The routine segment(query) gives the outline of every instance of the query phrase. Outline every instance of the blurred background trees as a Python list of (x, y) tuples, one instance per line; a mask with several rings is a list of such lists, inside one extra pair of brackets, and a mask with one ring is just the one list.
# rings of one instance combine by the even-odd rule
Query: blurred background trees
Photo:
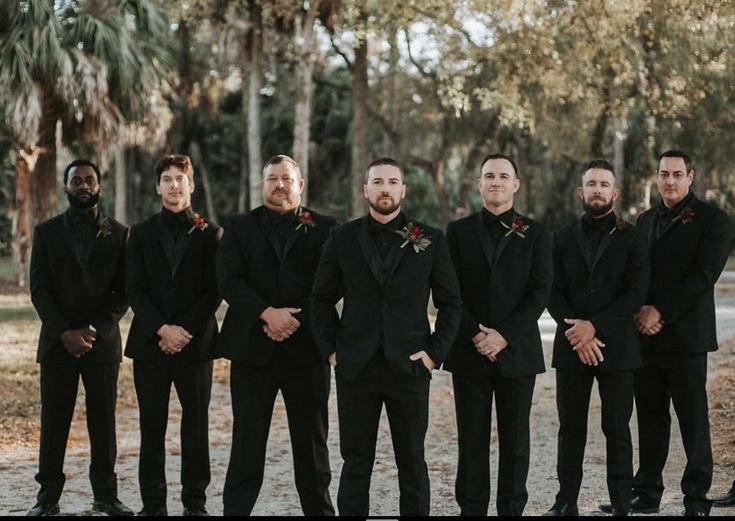
[(207, 217), (226, 224), (227, 216), (258, 206), (261, 165), (270, 156), (284, 152), (298, 159), (306, 175), (308, 206), (344, 220), (365, 213), (361, 182), (366, 164), (379, 155), (393, 155), (406, 166), (408, 190), (406, 212), (437, 227), (480, 206), (475, 186), (482, 156), (494, 150), (515, 156), (523, 183), (515, 207), (556, 229), (580, 213), (573, 191), (585, 162), (600, 155), (613, 160), (623, 192), (617, 208), (629, 219), (656, 202), (655, 159), (664, 148), (686, 149), (696, 161), (695, 193), (732, 212), (735, 166), (729, 161), (735, 129), (735, 6), (728, 0), (701, 3), (678, 0), (645, 1), (487, 0), (389, 2), (385, 0), (54, 0), (0, 1), (0, 203), (6, 216), (0, 225), (0, 250), (15, 257), (18, 283), (24, 283), (32, 225), (61, 210), (60, 173), (67, 161), (79, 155), (97, 160), (103, 169), (104, 211), (126, 222), (135, 223), (158, 209), (152, 168), (158, 155), (177, 152), (191, 154), (197, 173), (194, 206)]

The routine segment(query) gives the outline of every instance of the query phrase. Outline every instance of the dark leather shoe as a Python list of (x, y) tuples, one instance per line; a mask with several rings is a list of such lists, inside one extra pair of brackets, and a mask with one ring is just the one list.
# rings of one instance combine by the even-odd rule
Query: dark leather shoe
[(149, 516), (164, 517), (168, 516), (167, 509), (165, 506), (154, 509), (144, 508), (136, 514), (139, 516)]
[(48, 504), (44, 504), (38, 503), (27, 512), (26, 516), (46, 516), (57, 515), (60, 511), (58, 503)]
[(190, 517), (205, 517), (209, 516), (209, 514), (204, 506), (200, 507), (185, 507), (183, 512), (183, 516)]
[[(659, 512), (659, 506), (644, 501), (638, 496), (632, 496), (630, 512), (634, 514), (653, 514)], [(611, 504), (599, 504), (599, 510), (605, 513), (612, 514), (614, 510)]]
[(106, 514), (110, 516), (134, 516), (135, 514), (132, 510), (123, 504), (116, 498), (115, 499), (103, 501), (94, 501), (92, 505), (92, 511), (98, 512)]
[(578, 508), (576, 504), (572, 505), (565, 502), (557, 501), (551, 508), (548, 512), (544, 513), (543, 516), (579, 516)]
[(685, 517), (708, 517), (710, 513), (697, 509), (692, 509), (686, 510), (681, 514)]
[(735, 506), (735, 481), (732, 487), (724, 496), (713, 501), (713, 507), (730, 507)]

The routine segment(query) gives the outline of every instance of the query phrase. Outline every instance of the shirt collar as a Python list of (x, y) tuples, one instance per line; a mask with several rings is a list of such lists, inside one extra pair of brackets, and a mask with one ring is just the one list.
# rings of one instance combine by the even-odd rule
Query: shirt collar
[(405, 220), (404, 214), (401, 211), (395, 218), (390, 221), (386, 223), (381, 223), (375, 219), (369, 213), (368, 218), (368, 227), (371, 232), (376, 234), (383, 231), (392, 232), (398, 231), (404, 224)]
[(83, 221), (92, 222), (96, 222), (98, 215), (98, 208), (96, 207), (86, 211), (80, 210), (70, 206), (68, 210), (69, 221), (73, 226)]

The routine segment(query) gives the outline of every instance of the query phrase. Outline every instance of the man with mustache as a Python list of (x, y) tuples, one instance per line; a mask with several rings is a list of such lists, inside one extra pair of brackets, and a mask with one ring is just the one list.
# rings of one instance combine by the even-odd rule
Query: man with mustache
[[(365, 175), (364, 194), (369, 204), (369, 215), (330, 230), (313, 284), (311, 324), (323, 359), (334, 367), (336, 376), (341, 455), (344, 461), (337, 498), (339, 515), (369, 516), (369, 491), (380, 416), (384, 404), (388, 415), (398, 472), (401, 515), (428, 516), (430, 503), (428, 470), (424, 458), (424, 441), (428, 424), (429, 385), (432, 370), (442, 363), (455, 337), (461, 316), (461, 300), (448, 248), (442, 232), (411, 219), (400, 210), (406, 191), (403, 169), (393, 158), (380, 158), (370, 164)], [(427, 314), (429, 292), (438, 312), (433, 335)], [(341, 318), (334, 307), (341, 296), (344, 300)]]
[(270, 159), (263, 168), (262, 188), (263, 206), (233, 218), (223, 238), (217, 261), (217, 271), (220, 291), (229, 305), (218, 346), (218, 353), (231, 360), (231, 387), (233, 414), (232, 447), (223, 496), (225, 515), (249, 515), (257, 499), (263, 480), (267, 443), (276, 394), (280, 391), (285, 403), (293, 452), (296, 487), (304, 515), (311, 516), (335, 515), (328, 488), (331, 480), (327, 442), (330, 377), (329, 366), (320, 357), (311, 329), (309, 295), (322, 248), (330, 229), (336, 222), (333, 218), (321, 215), (300, 204), (305, 184), (298, 164), (289, 156), (279, 155)]
[(115, 414), (118, 372), (122, 353), (119, 320), (128, 308), (124, 290), (124, 262), (128, 227), (102, 214), (97, 205), (101, 192), (99, 168), (87, 159), (77, 159), (66, 167), (63, 175), (64, 189), (70, 205), (67, 211), (38, 225), (34, 233), (30, 270), (31, 299), (42, 322), (36, 360), (41, 366), (41, 426), (39, 471), (35, 478), (41, 485), (36, 504), (26, 515), (33, 516), (54, 515), (60, 512), (58, 503), (65, 481), (63, 465), (67, 440), (75, 406), (80, 376), (85, 389), (87, 424), (91, 448), (90, 479), (94, 498), (92, 510), (110, 515), (134, 515), (117, 497)]
[(712, 502), (706, 498), (712, 480), (713, 464), (709, 428), (707, 391), (707, 353), (717, 350), (714, 295), (714, 286), (726, 263), (732, 244), (731, 228), (725, 212), (697, 198), (690, 190), (694, 175), (691, 159), (681, 150), (667, 150), (658, 159), (657, 182), (661, 203), (640, 215), (637, 226), (650, 242), (651, 285), (644, 303), (636, 313), (635, 324), (641, 336), (644, 367), (635, 374), (635, 395), (639, 432), (640, 463), (633, 485), (632, 512), (658, 512), (663, 490), (662, 472), (667, 460), (671, 427), (670, 404), (675, 407), (687, 461), (681, 481), (685, 515), (708, 516)]
[(630, 488), (633, 476), (632, 447), (629, 425), (633, 404), (633, 371), (641, 366), (640, 348), (632, 317), (645, 298), (649, 275), (647, 247), (643, 234), (614, 214), (613, 203), (619, 194), (612, 165), (600, 158), (587, 164), (582, 176), (582, 185), (576, 190), (584, 209), (584, 217), (556, 234), (554, 242), (554, 278), (548, 310), (558, 324), (555, 337), (552, 364), (556, 368), (557, 404), (559, 419), (557, 474), (560, 486), (554, 505), (545, 515), (550, 516), (578, 515), (577, 501), (582, 479), (590, 397), (593, 381), (597, 380), (601, 402), (602, 429), (607, 443), (607, 484), (613, 515), (628, 515), (630, 508)]
[(210, 467), (208, 437), (208, 409), (211, 393), (214, 346), (217, 336), (216, 310), (221, 302), (216, 285), (215, 256), (222, 229), (207, 222), (191, 209), (191, 195), (194, 191), (194, 169), (188, 156), (176, 154), (162, 157), (155, 166), (156, 191), (161, 198), (161, 212), (132, 227), (127, 253), (126, 287), (134, 314), (124, 354), (133, 360), (133, 375), (140, 413), (141, 444), (138, 476), (143, 507), (139, 515), (167, 515), (167, 485), (165, 473), (165, 440), (171, 387), (173, 383), (181, 406), (181, 475), (183, 516), (206, 516), (206, 489), (210, 481)]
[(530, 431), (529, 418), (536, 376), (545, 370), (541, 338), (537, 322), (547, 303), (553, 276), (550, 232), (539, 223), (517, 213), (514, 208), (514, 196), (521, 186), (515, 164), (509, 156), (491, 153), (482, 162), (477, 185), (484, 204), (481, 211), (448, 224), (447, 239), (459, 282), (464, 306), (458, 335), (443, 367), (451, 372), (457, 416), (459, 455), (456, 483), (456, 496), (462, 515), (486, 516), (490, 497), (490, 460), (491, 413), (494, 396), (497, 416), (499, 449), (497, 512), (499, 516), (521, 516), (528, 498), (526, 486), (530, 454)]

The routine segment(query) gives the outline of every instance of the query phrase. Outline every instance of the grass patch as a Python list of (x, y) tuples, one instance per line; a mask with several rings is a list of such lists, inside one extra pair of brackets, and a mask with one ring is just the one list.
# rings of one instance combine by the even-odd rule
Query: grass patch
[(0, 323), (22, 321), (38, 321), (38, 325), (41, 323), (35, 310), (31, 305), (26, 307), (6, 307), (0, 308)]

